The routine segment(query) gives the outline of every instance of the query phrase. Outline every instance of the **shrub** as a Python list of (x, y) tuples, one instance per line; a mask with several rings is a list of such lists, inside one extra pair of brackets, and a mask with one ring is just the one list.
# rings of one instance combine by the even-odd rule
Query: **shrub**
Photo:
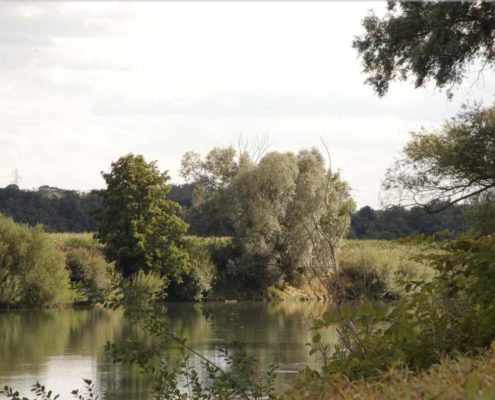
[(54, 247), (48, 236), (40, 226), (32, 228), (25, 225), (15, 223), (11, 218), (0, 215), (0, 293), (3, 305), (14, 306), (24, 305), (29, 306), (47, 306), (65, 304), (72, 302), (73, 294), (70, 288), (68, 272), (65, 268), (65, 262), (64, 255)]
[(92, 303), (99, 302), (103, 302), (106, 298), (110, 289), (110, 275), (113, 269), (113, 264), (108, 263), (103, 256), (98, 250), (84, 247), (75, 247), (77, 248), (68, 249), (66, 253), (66, 265), (70, 272), (70, 277), (71, 281), (79, 290), (82, 296), (83, 301)]
[(219, 238), (208, 238), (191, 236), (186, 238), (185, 243), (185, 248), (188, 254), (190, 261), (190, 265), (187, 271), (182, 274), (179, 279), (172, 281), (167, 289), (168, 296), (167, 299), (174, 301), (199, 301), (207, 299), (212, 289), (214, 281), (217, 276), (217, 268), (212, 259), (212, 253), (225, 243), (225, 239)]
[(101, 303), (106, 300), (110, 293), (111, 287), (111, 276), (115, 271), (114, 264), (106, 261), (103, 246), (95, 239), (93, 234), (89, 233), (51, 233), (50, 237), (59, 250), (65, 254), (66, 258), (66, 266), (70, 274), (70, 281), (77, 294), (76, 302), (89, 303)]
[(454, 240), (420, 242), (423, 252), (416, 257), (422, 262), (431, 266), (436, 273), (430, 281), (411, 281), (403, 287), (409, 294), (391, 307), (372, 307), (368, 303), (353, 310), (343, 306), (335, 315), (328, 314), (314, 324), (316, 330), (337, 323), (342, 336), (331, 357), (326, 354), (328, 347), (321, 343), (321, 337), (317, 332), (313, 338), (313, 352), (319, 352), (325, 355), (324, 375), (340, 373), (351, 379), (358, 379), (381, 374), (395, 364), (402, 365), (414, 371), (420, 371), (440, 361), (442, 356), (476, 352), (481, 348), (487, 348), (495, 338), (495, 306), (493, 302), (495, 295), (495, 238), (491, 236), (477, 238), (467, 236)]
[(157, 273), (152, 271), (147, 273), (139, 270), (136, 274), (128, 278), (123, 277), (119, 275), (115, 275), (116, 281), (113, 285), (115, 292), (115, 297), (109, 304), (115, 308), (122, 306), (129, 316), (138, 316), (142, 313), (146, 312), (154, 307), (156, 302), (163, 299), (163, 295), (166, 285), (163, 278)]
[(440, 363), (419, 374), (413, 374), (405, 368), (395, 368), (388, 370), (380, 379), (353, 382), (339, 375), (334, 375), (323, 381), (314, 380), (310, 373), (300, 378), (295, 386), (288, 390), (282, 398), (287, 399), (311, 400), (316, 399), (328, 400), (337, 399), (357, 399), (384, 400), (407, 399), (411, 400), (432, 399), (467, 400), (495, 399), (495, 384), (493, 378), (495, 374), (495, 347), (475, 357), (443, 358)]

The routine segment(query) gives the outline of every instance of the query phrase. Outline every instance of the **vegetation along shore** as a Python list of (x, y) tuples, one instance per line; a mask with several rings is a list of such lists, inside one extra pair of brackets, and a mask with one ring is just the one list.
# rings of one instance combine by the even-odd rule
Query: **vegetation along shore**
[[(33, 315), (51, 315), (41, 308), (97, 305), (108, 314), (71, 314), (46, 329), (62, 328), (63, 356), (70, 356), (69, 343), (82, 343), (79, 325), (88, 333), (94, 319), (106, 318), (110, 334), (104, 353), (106, 365), (130, 366), (146, 380), (136, 395), (158, 400), (283, 399), (495, 399), (495, 105), (465, 104), (455, 116), (433, 127), (416, 130), (385, 175), (381, 191), (389, 206), (378, 210), (365, 206), (357, 210), (350, 187), (329, 155), (313, 147), (290, 152), (267, 148), (266, 143), (211, 148), (204, 154), (185, 152), (179, 170), (184, 183), (172, 186), (168, 173), (142, 155), (129, 152), (114, 160), (102, 174), (105, 188), (83, 193), (46, 186), (28, 192), (13, 184), (0, 190), (0, 306), (5, 309), (26, 308), (37, 310), (26, 318), (9, 310), (3, 345), (14, 344)], [(361, 24), (365, 32), (351, 44), (360, 56), (367, 83), (380, 96), (386, 96), (392, 81), (413, 79), (417, 88), (432, 82), (451, 99), (473, 63), (493, 67), (495, 43), (495, 4), (486, 2), (424, 2), (390, 1), (382, 17), (369, 12)], [(120, 378), (105, 384), (85, 378), (83, 387), (66, 394), (80, 400), (118, 398), (130, 378), (121, 372)], [(287, 361), (291, 343), (300, 345), (300, 335), (305, 337), (310, 362), (300, 356), (281, 368), (278, 361)], [(45, 400), (58, 398), (51, 389), (33, 381), (32, 398)], [(278, 304), (308, 300), (325, 300), (305, 312)], [(12, 400), (29, 399), (7, 384), (0, 395)], [(241, 340), (248, 324), (256, 335), (264, 331), (268, 339)], [(272, 308), (248, 307), (243, 301), (272, 302)], [(195, 302), (188, 307), (174, 309), (174, 302)], [(292, 374), (289, 384), (280, 385), (282, 374)], [(256, 360), (253, 354), (264, 357), (269, 346), (271, 360)], [(224, 302), (216, 309), (213, 302)]]

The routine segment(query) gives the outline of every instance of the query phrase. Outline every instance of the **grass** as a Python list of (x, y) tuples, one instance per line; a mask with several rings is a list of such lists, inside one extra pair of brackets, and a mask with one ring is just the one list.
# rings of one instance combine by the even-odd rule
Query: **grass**
[(388, 297), (394, 298), (400, 296), (403, 291), (401, 282), (413, 279), (430, 279), (433, 270), (413, 259), (419, 254), (420, 249), (415, 245), (383, 240), (346, 240), (340, 249), (338, 257), (344, 278), (349, 291), (349, 296), (355, 298), (365, 297), (377, 300)]

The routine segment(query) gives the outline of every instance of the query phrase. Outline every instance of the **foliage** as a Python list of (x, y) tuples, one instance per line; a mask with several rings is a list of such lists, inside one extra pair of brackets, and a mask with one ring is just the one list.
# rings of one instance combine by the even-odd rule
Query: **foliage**
[(477, 238), (466, 236), (458, 239), (439, 242), (431, 241), (418, 257), (432, 267), (435, 273), (430, 281), (410, 281), (404, 288), (411, 293), (392, 307), (364, 305), (354, 310), (347, 306), (335, 315), (326, 315), (315, 323), (315, 330), (337, 323), (342, 333), (340, 342), (331, 356), (327, 353), (329, 348), (321, 343), (321, 336), (317, 333), (313, 336), (312, 351), (322, 354), (324, 361), (322, 372), (325, 377), (338, 372), (352, 379), (358, 379), (382, 374), (394, 365), (402, 365), (413, 371), (421, 371), (440, 361), (442, 356), (474, 352), (478, 349), (488, 347), (495, 338), (495, 308), (493, 301), (495, 294), (495, 238), (490, 236)]
[(382, 19), (373, 14), (368, 15), (363, 22), (366, 33), (354, 40), (353, 47), (362, 55), (364, 72), (370, 76), (366, 80), (381, 97), (388, 91), (390, 81), (397, 79), (404, 80), (413, 75), (416, 87), (423, 86), (426, 81), (431, 79), (441, 88), (460, 84), (465, 75), (466, 68), (479, 58), (484, 66), (493, 64), (494, 37), (492, 33), (495, 28), (495, 6), (489, 2), (417, 2), (389, 0), (388, 12)]
[(466, 216), (469, 225), (474, 231), (484, 235), (495, 234), (495, 192), (491, 190), (473, 198), (469, 208), (467, 209)]
[(316, 149), (308, 151), (302, 151), (297, 155), (290, 153), (283, 154), (274, 152), (266, 154), (257, 165), (253, 165), (240, 171), (231, 186), (230, 196), (231, 202), (229, 210), (234, 227), (234, 243), (242, 253), (239, 258), (232, 260), (231, 271), (242, 280), (260, 285), (293, 283), (303, 274), (323, 274), (329, 272), (317, 269), (315, 259), (325, 260), (324, 269), (328, 267), (332, 244), (336, 246), (346, 233), (354, 205), (349, 195), (347, 184), (336, 174), (325, 168), (323, 157)]
[[(477, 223), (487, 224), (492, 218), (474, 218), (478, 213), (484, 211), (488, 203), (477, 198), (473, 203), (450, 208), (439, 213), (431, 214), (418, 207), (408, 209), (396, 206), (380, 210), (374, 210), (367, 206), (353, 213), (349, 237), (361, 239), (395, 239), (405, 236), (421, 234), (430, 235), (438, 231), (449, 231), (457, 234), (467, 232), (467, 224), (479, 232), (488, 232)], [(102, 205), (96, 191), (78, 194), (82, 203), (95, 200), (95, 204), (86, 204), (81, 208), (76, 205), (59, 210), (54, 204), (59, 201), (59, 196), (42, 194), (45, 202), (35, 201), (28, 196), (37, 196), (40, 190), (32, 192), (0, 188), (0, 211), (13, 217), (16, 222), (26, 223), (30, 225), (43, 224), (45, 230), (52, 232), (74, 232), (97, 231), (97, 224), (90, 210)], [(182, 208), (180, 215), (189, 225), (188, 234), (204, 236), (232, 236), (233, 232), (232, 224), (226, 214), (225, 201), (207, 201), (200, 204), (192, 205), (196, 184), (171, 185), (167, 198), (180, 204)], [(85, 240), (88, 246), (93, 243), (92, 235), (74, 240)], [(61, 193), (69, 192), (61, 189), (51, 188)], [(59, 223), (59, 219), (67, 219), (67, 222)], [(2, 190), (5, 191), (3, 195), (4, 203), (1, 202)], [(11, 207), (23, 207), (18, 210)], [(91, 224), (82, 223), (91, 220)], [(465, 218), (464, 211), (469, 214)], [(50, 210), (44, 211), (48, 206)]]
[(236, 160), (237, 154), (231, 146), (227, 148), (213, 148), (206, 156), (203, 161), (198, 153), (190, 152), (184, 154), (181, 164), (181, 176), (189, 182), (194, 188), (191, 201), (192, 206), (186, 213), (186, 218), (190, 224), (190, 233), (196, 235), (227, 236), (232, 234), (232, 223), (226, 211), (227, 199), (225, 190), (231, 183), (241, 166), (240, 160)]
[[(94, 385), (91, 380), (87, 379), (83, 379), (85, 386), (85, 391), (73, 390), (71, 393), (73, 397), (78, 400), (98, 400), (101, 398), (96, 393)], [(60, 395), (54, 393), (43, 385), (38, 382), (32, 386), (31, 391), (35, 396), (33, 400), (55, 400), (60, 398)], [(26, 397), (21, 397), (18, 391), (14, 391), (12, 388), (5, 386), (3, 391), (0, 391), (0, 394), (11, 400), (31, 400)], [(108, 397), (103, 396), (102, 400), (106, 399)]]
[(173, 301), (199, 301), (207, 299), (213, 287), (214, 281), (217, 277), (217, 268), (211, 258), (211, 254), (214, 249), (223, 239), (188, 236), (185, 241), (185, 248), (190, 260), (190, 269), (181, 278), (180, 282), (172, 282), (168, 289), (168, 300)]
[(239, 165), (236, 161), (236, 152), (234, 148), (230, 147), (226, 148), (214, 148), (209, 152), (203, 161), (198, 153), (190, 152), (183, 155), (181, 166), (181, 176), (188, 180), (193, 182), (208, 191), (214, 191), (220, 188), (228, 186), (237, 173)]
[(433, 399), (470, 400), (490, 400), (495, 398), (495, 385), (493, 378), (495, 371), (495, 350), (493, 349), (475, 357), (442, 358), (440, 363), (419, 374), (414, 374), (406, 368), (392, 368), (377, 380), (350, 381), (344, 377), (337, 375), (333, 375), (323, 380), (315, 379), (310, 370), (283, 396), (283, 399), (313, 400), (354, 399), (385, 400), (408, 399), (412, 400)]
[(183, 247), (183, 236), (188, 226), (178, 217), (179, 205), (165, 198), (169, 191), (167, 174), (159, 171), (155, 162), (147, 163), (141, 155), (129, 154), (112, 163), (111, 172), (102, 174), (108, 187), (101, 191), (102, 207), (96, 215), (99, 222), (97, 237), (104, 244), (108, 259), (115, 262), (118, 269), (126, 276), (131, 276), (140, 270), (155, 271), (165, 278), (166, 283), (173, 279), (177, 279), (188, 267), (188, 259)]
[(110, 294), (111, 276), (115, 271), (114, 265), (106, 261), (103, 246), (95, 239), (93, 234), (85, 233), (51, 233), (50, 238), (57, 248), (65, 254), (66, 267), (70, 274), (70, 281), (78, 296), (74, 299), (76, 303), (103, 303)]
[(384, 186), (386, 190), (393, 190), (399, 192), (399, 200), (406, 199), (420, 205), (425, 205), (431, 209), (437, 210), (475, 196), (492, 189), (495, 185), (494, 157), (495, 153), (495, 107), (483, 108), (475, 106), (460, 113), (450, 121), (445, 123), (439, 131), (430, 133), (425, 131), (414, 134), (412, 140), (405, 146), (403, 158), (397, 161), (394, 167), (388, 170)]
[(219, 272), (221, 278), (237, 282), (235, 286), (254, 292), (264, 292), (269, 285), (281, 286), (286, 282), (294, 284), (301, 280), (302, 275), (317, 272), (314, 261), (316, 257), (328, 259), (332, 250), (328, 240), (336, 246), (347, 230), (354, 204), (350, 198), (347, 185), (338, 174), (326, 169), (323, 157), (316, 149), (302, 151), (297, 154), (273, 152), (263, 155), (264, 149), (254, 153), (257, 159), (252, 159), (246, 151), (237, 152), (232, 148), (220, 149), (216, 148), (209, 152), (203, 161), (197, 153), (187, 153), (182, 160), (182, 175), (196, 186), (192, 210), (188, 215), (203, 215), (195, 220), (206, 226), (214, 227), (221, 224), (231, 231), (233, 238), (232, 245), (224, 249)]
[(162, 294), (166, 285), (162, 277), (154, 271), (146, 272), (140, 270), (130, 278), (114, 275), (112, 297), (107, 304), (108, 307), (115, 309), (119, 307), (123, 307), (127, 314), (134, 317), (153, 309), (155, 303), (162, 298)]
[(83, 193), (46, 186), (42, 186), (34, 191), (21, 190), (15, 185), (10, 185), (0, 190), (0, 212), (13, 218), (15, 222), (24, 223), (33, 226), (42, 224), (47, 231), (54, 232), (79, 232), (96, 231), (97, 224), (90, 211), (100, 206), (101, 201), (96, 192)]
[(84, 302), (94, 303), (98, 302), (102, 303), (106, 298), (110, 290), (110, 275), (113, 269), (113, 265), (107, 262), (101, 253), (97, 251), (88, 249), (82, 247), (69, 249), (66, 253), (66, 265), (70, 272), (70, 276), (71, 282), (81, 289)]
[[(433, 213), (429, 213), (422, 207), (418, 207), (406, 208), (398, 206), (393, 206), (380, 210), (375, 210), (368, 206), (363, 207), (352, 215), (351, 222), (350, 238), (363, 239), (378, 239), (391, 240), (409, 236), (416, 236), (420, 234), (428, 236), (441, 231), (448, 232), (452, 235), (458, 235), (467, 232), (469, 226), (474, 227), (473, 223), (468, 216), (472, 211), (473, 205), (453, 205), (439, 212)], [(436, 203), (435, 208), (443, 208), (446, 204)]]
[(57, 305), (70, 303), (73, 295), (69, 286), (69, 275), (65, 268), (64, 255), (55, 248), (47, 235), (40, 226), (32, 228), (16, 223), (10, 218), (0, 215), (0, 279), (0, 295), (4, 305), (13, 306), (31, 306), (35, 307)]

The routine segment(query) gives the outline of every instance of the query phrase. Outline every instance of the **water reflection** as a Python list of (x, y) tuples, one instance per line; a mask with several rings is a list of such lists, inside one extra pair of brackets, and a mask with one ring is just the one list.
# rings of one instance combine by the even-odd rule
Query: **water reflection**
[[(72, 389), (82, 387), (82, 378), (89, 378), (95, 382), (100, 393), (107, 391), (114, 393), (117, 399), (129, 400), (149, 398), (148, 384), (136, 367), (110, 363), (103, 347), (109, 341), (122, 345), (127, 339), (140, 333), (126, 322), (121, 312), (99, 309), (83, 310), (54, 310), (7, 312), (0, 314), (0, 384), (13, 386), (24, 394), (28, 393), (31, 384), (39, 381), (66, 397)], [(308, 363), (314, 365), (315, 361), (309, 358), (306, 343), (310, 341), (309, 327), (314, 316), (320, 315), (327, 309), (327, 305), (320, 303), (288, 303), (274, 304), (252, 303), (223, 304), (168, 304), (165, 311), (175, 332), (186, 337), (190, 346), (202, 355), (219, 363), (223, 362), (220, 350), (226, 342), (235, 340), (245, 343), (246, 350), (258, 360), (263, 369), (274, 363), (279, 365), (281, 385), (288, 384), (298, 370)], [(329, 330), (325, 333), (327, 341), (335, 341), (336, 331)], [(179, 358), (179, 349), (169, 349), (170, 359)], [(199, 367), (200, 360), (192, 356), (190, 363)]]

